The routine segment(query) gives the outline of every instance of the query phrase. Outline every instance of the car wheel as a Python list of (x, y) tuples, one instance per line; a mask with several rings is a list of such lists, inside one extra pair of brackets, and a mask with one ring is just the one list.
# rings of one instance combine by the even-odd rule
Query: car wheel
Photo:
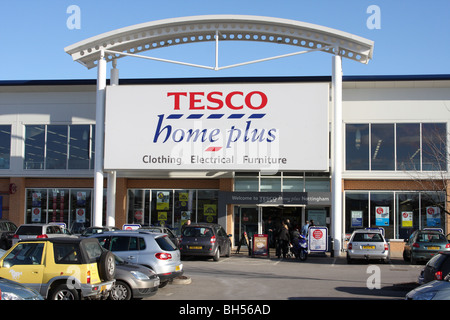
[(79, 300), (80, 298), (78, 291), (75, 289), (70, 289), (66, 284), (62, 284), (58, 286), (53, 290), (52, 290), (50, 298), (52, 300)]
[(104, 251), (100, 257), (99, 266), (99, 274), (102, 280), (105, 281), (110, 281), (114, 279), (115, 277), (115, 258), (113, 253), (109, 251)]
[(113, 300), (130, 300), (132, 296), (132, 291), (129, 285), (126, 283), (122, 281), (118, 281), (116, 280), (115, 284), (112, 288), (110, 292), (110, 299)]
[(231, 243), (229, 242), (227, 246), (227, 250), (225, 256), (226, 257), (230, 257), (231, 253)]
[(170, 281), (166, 281), (164, 282), (160, 282), (160, 284), (158, 288), (162, 288), (166, 286), (169, 282)]
[(347, 252), (347, 257), (346, 261), (347, 259), (347, 264), (351, 264), (352, 262), (352, 261), (349, 255), (348, 254)]
[(218, 247), (213, 257), (214, 262), (215, 261), (219, 261), (220, 257), (220, 248)]
[(417, 261), (414, 257), (411, 251), (410, 258), (410, 263), (412, 264), (416, 264), (417, 262)]

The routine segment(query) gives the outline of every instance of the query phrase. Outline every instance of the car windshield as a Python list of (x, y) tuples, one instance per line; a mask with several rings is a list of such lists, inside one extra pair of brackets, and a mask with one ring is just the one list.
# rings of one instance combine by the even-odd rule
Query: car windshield
[(356, 233), (354, 236), (353, 241), (356, 242), (364, 241), (367, 242), (382, 242), (384, 241), (382, 236), (378, 233)]
[(100, 245), (97, 241), (91, 241), (87, 242), (84, 242), (84, 247), (90, 261), (91, 262), (97, 261), (100, 257), (103, 251), (102, 252), (102, 248)]
[(188, 227), (184, 229), (183, 234), (184, 237), (207, 237), (209, 238), (213, 236), (212, 230), (210, 228), (204, 227)]
[(17, 235), (38, 235), (42, 234), (42, 226), (20, 226), (16, 232)]
[(167, 251), (173, 251), (177, 250), (177, 248), (173, 242), (165, 235), (164, 236), (158, 237), (155, 238), (155, 240), (162, 250)]
[(444, 235), (442, 234), (436, 234), (424, 233), (420, 233), (422, 234), (418, 234), (417, 241), (418, 242), (437, 242), (435, 243), (447, 242)]

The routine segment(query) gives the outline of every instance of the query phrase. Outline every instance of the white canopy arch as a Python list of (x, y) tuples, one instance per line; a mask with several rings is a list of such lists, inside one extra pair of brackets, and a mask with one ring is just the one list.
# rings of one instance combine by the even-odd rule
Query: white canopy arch
[[(96, 66), (102, 52), (105, 52), (105, 61), (111, 61), (129, 55), (133, 55), (158, 48), (198, 42), (215, 41), (254, 41), (302, 47), (308, 50), (296, 53), (297, 54), (313, 51), (324, 51), (366, 64), (372, 58), (373, 48), (373, 41), (351, 34), (330, 28), (308, 23), (292, 20), (268, 17), (236, 15), (206, 15), (167, 19), (139, 24), (119, 29), (98, 35), (66, 47), (65, 51), (75, 60), (89, 69)], [(196, 65), (194, 66), (218, 70), (226, 67), (219, 68), (217, 61), (217, 45), (216, 47), (216, 66), (212, 67)], [(158, 60), (190, 65), (186, 63), (153, 58)]]

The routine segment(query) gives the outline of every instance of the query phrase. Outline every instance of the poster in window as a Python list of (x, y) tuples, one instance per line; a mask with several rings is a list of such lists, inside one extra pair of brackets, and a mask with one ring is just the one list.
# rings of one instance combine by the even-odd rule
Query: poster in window
[(351, 211), (351, 226), (354, 227), (362, 227), (363, 225), (363, 211)]
[(169, 210), (170, 194), (170, 192), (168, 191), (158, 191), (157, 194), (157, 210)]
[(41, 222), (41, 208), (39, 207), (33, 207), (32, 210), (32, 214), (31, 221), (34, 222)]
[(39, 192), (33, 192), (32, 195), (32, 207), (41, 207), (41, 193)]
[(77, 208), (76, 211), (76, 222), (81, 223), (85, 223), (86, 221), (86, 212), (85, 208)]
[(212, 223), (215, 219), (216, 214), (217, 216), (217, 205), (213, 204), (204, 204), (204, 214), (206, 221)]
[(164, 226), (166, 224), (167, 220), (167, 212), (158, 212), (158, 221), (160, 225), (160, 226)]
[(379, 226), (389, 226), (389, 207), (383, 207), (379, 206), (381, 207), (375, 207), (376, 221), (376, 225)]
[(77, 206), (81, 207), (85, 207), (86, 205), (86, 192), (82, 192), (81, 191), (77, 192)]
[(402, 213), (401, 211), (402, 223), (402, 228), (412, 228), (413, 226), (413, 212), (411, 211), (403, 211)]
[(429, 206), (431, 207), (426, 207), (427, 226), (430, 227), (436, 227), (440, 226), (440, 208), (438, 207), (433, 207)]

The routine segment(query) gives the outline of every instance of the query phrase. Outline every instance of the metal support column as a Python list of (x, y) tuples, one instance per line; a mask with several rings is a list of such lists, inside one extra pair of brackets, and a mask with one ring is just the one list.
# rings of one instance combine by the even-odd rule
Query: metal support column
[(334, 242), (334, 252), (335, 256), (339, 256), (341, 251), (342, 245), (342, 171), (343, 167), (342, 163), (343, 159), (342, 107), (342, 59), (339, 53), (339, 49), (337, 48), (332, 60), (332, 94), (333, 100), (332, 149), (332, 179), (332, 235)]
[(106, 62), (103, 50), (98, 61), (96, 105), (96, 118), (95, 141), (95, 157), (94, 172), (95, 170), (94, 179), (94, 194), (93, 201), (94, 199), (92, 225), (95, 226), (103, 226), (103, 192), (104, 176), (103, 169), (104, 125), (105, 94), (106, 82)]
[[(107, 178), (107, 208), (106, 213), (107, 211), (106, 226), (115, 226), (115, 215), (116, 193), (116, 171), (109, 171)], [(112, 62), (112, 66), (110, 78), (110, 85), (115, 86), (119, 85), (119, 71), (116, 67), (118, 61), (114, 60)]]

